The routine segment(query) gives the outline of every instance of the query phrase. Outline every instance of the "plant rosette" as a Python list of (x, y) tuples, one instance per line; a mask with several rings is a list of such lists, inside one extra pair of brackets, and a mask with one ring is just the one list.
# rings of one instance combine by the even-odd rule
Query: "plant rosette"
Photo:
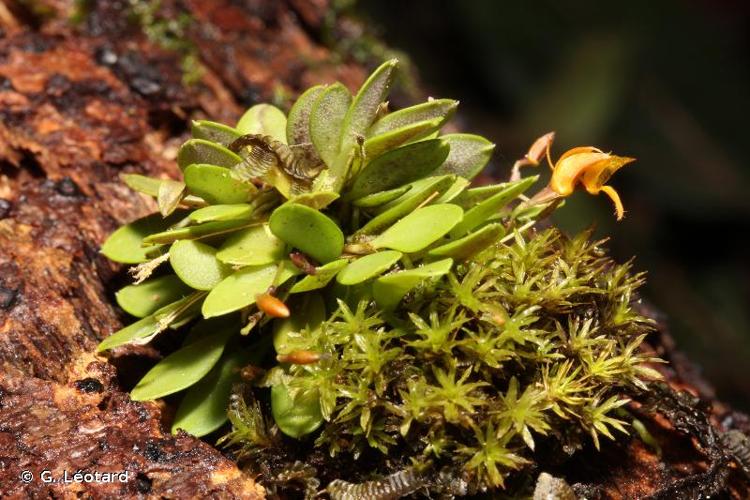
[[(390, 113), (386, 99), (397, 64), (393, 59), (378, 67), (354, 96), (341, 84), (314, 86), (302, 94), (287, 114), (265, 103), (251, 107), (234, 127), (201, 119), (192, 123), (192, 138), (183, 144), (176, 159), (184, 177), (180, 180), (153, 179), (134, 174), (122, 175), (127, 186), (156, 200), (160, 212), (121, 227), (103, 244), (102, 253), (114, 261), (134, 265), (135, 282), (116, 293), (117, 303), (137, 320), (102, 341), (99, 351), (150, 342), (167, 328), (185, 332), (180, 347), (156, 364), (131, 391), (133, 400), (149, 400), (182, 393), (172, 428), (205, 437), (231, 421), (231, 430), (223, 439), (251, 469), (272, 455), (281, 468), (265, 479), (271, 488), (304, 454), (324, 450), (330, 458), (368, 456), (376, 479), (358, 485), (327, 476), (329, 492), (334, 499), (355, 488), (406, 493), (423, 488), (443, 495), (502, 488), (506, 477), (530, 463), (539, 439), (581, 443), (626, 430), (622, 412), (628, 390), (657, 375), (637, 349), (651, 325), (630, 307), (642, 277), (611, 261), (586, 234), (571, 239), (553, 229), (539, 230), (536, 225), (580, 185), (593, 195), (604, 191), (615, 203), (619, 218), (624, 213), (618, 195), (607, 183), (614, 171), (631, 161), (590, 147), (571, 149), (554, 165), (550, 185), (527, 197), (538, 176), (521, 176), (520, 166), (537, 165), (549, 149), (553, 135), (544, 135), (515, 166), (509, 182), (473, 187), (470, 182), (490, 161), (495, 145), (479, 135), (441, 133), (459, 103), (440, 98)], [(320, 471), (306, 469), (295, 476), (312, 488)]]

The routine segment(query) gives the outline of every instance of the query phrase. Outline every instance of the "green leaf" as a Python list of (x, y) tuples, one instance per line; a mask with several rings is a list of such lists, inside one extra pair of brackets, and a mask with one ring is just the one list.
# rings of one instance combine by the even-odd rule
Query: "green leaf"
[(186, 186), (183, 182), (179, 182), (170, 179), (166, 179), (161, 181), (158, 191), (157, 197), (157, 201), (160, 213), (164, 218), (174, 212), (185, 194)]
[(364, 142), (365, 155), (367, 159), (374, 159), (387, 152), (405, 144), (425, 137), (438, 130), (444, 121), (440, 119), (433, 119), (409, 124), (397, 129), (392, 130), (379, 134), (368, 139)]
[(209, 290), (214, 287), (231, 273), (231, 268), (219, 261), (216, 257), (216, 249), (201, 242), (188, 240), (174, 242), (170, 249), (170, 263), (175, 272), (183, 282), (195, 289), (202, 290)]
[(451, 187), (447, 190), (438, 198), (434, 202), (435, 204), (446, 203), (452, 202), (455, 199), (460, 196), (471, 183), (469, 180), (462, 177), (456, 177), (455, 181)]
[(239, 369), (247, 363), (250, 356), (245, 351), (235, 350), (231, 352), (225, 352), (207, 375), (188, 389), (176, 412), (171, 431), (174, 435), (180, 428), (193, 436), (201, 437), (213, 432), (224, 424), (227, 420), (227, 409), (229, 402), (233, 383), (239, 379)]
[(477, 187), (466, 190), (459, 195), (453, 202), (466, 210), (471, 208), (508, 187), (508, 183), (501, 183)]
[(296, 101), (290, 110), (288, 116), (286, 129), (286, 133), (288, 144), (293, 145), (311, 143), (313, 142), (310, 133), (310, 118), (313, 106), (318, 100), (326, 87), (323, 85), (317, 85), (306, 90)]
[(193, 164), (208, 164), (223, 167), (230, 168), (242, 161), (240, 157), (225, 147), (213, 142), (202, 139), (190, 139), (183, 144), (178, 152), (177, 163), (182, 170)]
[(251, 219), (253, 212), (253, 207), (249, 204), (242, 203), (236, 204), (212, 205), (198, 209), (190, 213), (189, 217), (194, 223), (201, 224), (207, 222), (234, 220), (247, 220)]
[(536, 177), (529, 177), (513, 183), (508, 183), (506, 187), (489, 198), (483, 201), (466, 212), (463, 219), (451, 232), (451, 237), (456, 238), (463, 236), (469, 232), (487, 221), (497, 214), (505, 206), (521, 194), (527, 189), (536, 181)]
[(348, 110), (345, 117), (342, 129), (340, 152), (346, 152), (357, 144), (357, 137), (365, 137), (368, 130), (376, 118), (379, 107), (387, 99), (392, 80), (393, 72), (398, 63), (395, 58), (385, 62), (378, 67), (361, 87)]
[(143, 193), (156, 198), (158, 195), (162, 179), (153, 178), (137, 174), (120, 174), (120, 179), (129, 187), (135, 191)]
[(394, 200), (403, 195), (411, 189), (411, 185), (407, 185), (385, 191), (376, 192), (353, 201), (353, 205), (362, 208), (370, 208), (379, 206)]
[(191, 130), (193, 138), (206, 140), (220, 144), (225, 146), (229, 145), (242, 135), (238, 130), (223, 124), (206, 120), (193, 120), (191, 123)]
[(368, 137), (373, 137), (421, 122), (439, 120), (439, 127), (451, 118), (455, 112), (458, 105), (458, 101), (447, 99), (433, 99), (424, 103), (399, 110), (386, 115), (374, 123), (368, 132)]
[(296, 274), (296, 270), (291, 264), (284, 262), (279, 265), (275, 264), (247, 267), (235, 272), (226, 278), (210, 291), (203, 304), (202, 311), (204, 318), (215, 317), (239, 310), (255, 303), (257, 295), (266, 292), (270, 286), (281, 284)]
[(292, 314), (287, 318), (274, 320), (273, 343), (276, 353), (285, 354), (294, 350), (295, 336), (304, 341), (298, 334), (304, 329), (310, 332), (318, 328), (326, 318), (325, 304), (322, 295), (315, 293), (298, 296), (293, 296), (287, 303)]
[(439, 139), (414, 143), (388, 152), (369, 163), (356, 177), (348, 197), (355, 199), (374, 193), (395, 188), (427, 176), (444, 162), (449, 153), (449, 144)]
[(131, 392), (131, 398), (135, 401), (153, 400), (185, 389), (196, 383), (207, 374), (220, 358), (226, 343), (234, 331), (233, 329), (226, 329), (182, 347), (159, 362), (142, 378)]
[(272, 234), (267, 223), (247, 228), (232, 234), (221, 246), (216, 256), (219, 260), (227, 264), (242, 266), (252, 266), (263, 265), (278, 261), (284, 257), (285, 243)]
[(151, 336), (158, 328), (158, 322), (154, 315), (149, 315), (121, 329), (104, 339), (97, 347), (97, 352), (101, 352), (107, 350), (123, 345), (127, 344), (134, 340)]
[(318, 211), (306, 206), (293, 203), (287, 203), (274, 210), (269, 220), (271, 230), (277, 237), (321, 263), (327, 263), (340, 256), (344, 245), (344, 236), (341, 230), (335, 222)]
[(495, 145), (486, 139), (480, 136), (469, 134), (449, 134), (440, 137), (449, 143), (450, 147), (450, 153), (444, 163), (436, 170), (435, 175), (446, 174), (456, 174), (468, 179), (472, 179), (484, 168), (491, 158)]
[(157, 233), (152, 234), (143, 239), (143, 244), (163, 244), (172, 243), (178, 240), (189, 240), (207, 238), (227, 234), (247, 226), (249, 223), (243, 220), (229, 220), (204, 223), (199, 225), (180, 227)]
[(353, 261), (337, 275), (337, 280), (340, 284), (349, 286), (361, 283), (381, 274), (389, 269), (401, 258), (403, 254), (397, 251), (383, 251), (364, 256), (358, 259)]
[(253, 185), (234, 178), (229, 169), (218, 166), (206, 164), (192, 164), (185, 169), (184, 174), (185, 182), (191, 192), (199, 196), (211, 204), (233, 204), (246, 202), (257, 190)]
[(456, 205), (448, 204), (425, 206), (416, 210), (400, 220), (371, 242), (373, 248), (388, 248), (410, 253), (422, 250), (448, 233), (454, 226), (460, 222), (463, 216), (463, 210)]
[(322, 288), (326, 286), (337, 274), (337, 273), (347, 265), (348, 259), (340, 259), (316, 268), (316, 273), (313, 275), (309, 275), (300, 280), (290, 289), (290, 293), (300, 293)]
[(119, 330), (103, 340), (97, 347), (97, 353), (130, 343), (143, 344), (147, 343), (157, 334), (170, 325), (193, 316), (195, 309), (205, 295), (205, 292), (193, 292), (193, 293), (162, 308), (140, 320)]
[(387, 227), (397, 220), (411, 213), (433, 196), (439, 196), (453, 185), (455, 178), (454, 176), (442, 176), (440, 177), (433, 177), (423, 180), (427, 182), (418, 181), (419, 187), (415, 188), (416, 183), (412, 184), (412, 188), (405, 196), (405, 198), (399, 198), (385, 205), (390, 207), (372, 219), (355, 234), (372, 234), (378, 232)]
[(311, 140), (321, 159), (329, 166), (333, 164), (339, 152), (341, 133), (345, 117), (352, 100), (351, 94), (345, 86), (337, 82), (321, 92), (320, 96), (312, 107), (309, 119)]
[(416, 268), (398, 272), (378, 278), (373, 284), (372, 288), (374, 297), (379, 306), (385, 309), (394, 309), (405, 295), (425, 279), (441, 276), (447, 274), (450, 270), (453, 263), (452, 259), (448, 258)]
[(293, 398), (285, 384), (273, 386), (271, 392), (271, 403), (273, 419), (284, 434), (294, 438), (299, 438), (316, 430), (323, 422), (319, 399), (319, 391), (315, 389), (303, 391), (298, 391)]
[(287, 143), (286, 133), (287, 119), (283, 112), (275, 106), (266, 103), (253, 106), (246, 111), (237, 123), (236, 129), (241, 135), (252, 134), (268, 135), (285, 144)]
[(317, 210), (321, 210), (325, 208), (340, 197), (338, 193), (323, 191), (317, 191), (319, 192), (304, 193), (293, 197), (289, 200), (293, 203), (304, 205)]
[(129, 285), (122, 288), (115, 294), (118, 305), (129, 314), (141, 318), (151, 314), (160, 308), (189, 294), (193, 291), (175, 275), (168, 275), (157, 278), (151, 279), (137, 285)]
[(148, 235), (162, 231), (172, 225), (183, 216), (184, 212), (171, 214), (168, 218), (163, 218), (158, 214), (153, 214), (121, 227), (111, 234), (102, 246), (101, 251), (105, 256), (114, 261), (127, 264), (135, 264), (149, 261), (155, 249), (153, 247), (147, 248), (142, 247), (142, 242)]
[(497, 224), (490, 224), (464, 237), (437, 247), (429, 251), (428, 255), (432, 257), (450, 257), (456, 260), (464, 260), (474, 255), (485, 248), (498, 241), (505, 233), (503, 225)]

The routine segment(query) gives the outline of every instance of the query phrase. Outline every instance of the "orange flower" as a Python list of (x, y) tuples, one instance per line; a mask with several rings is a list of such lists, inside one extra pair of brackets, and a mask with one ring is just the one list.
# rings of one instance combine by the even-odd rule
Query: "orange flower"
[(553, 170), (552, 177), (549, 184), (549, 188), (560, 196), (569, 196), (578, 184), (582, 184), (588, 193), (596, 195), (603, 191), (614, 203), (618, 221), (624, 217), (624, 209), (618, 193), (610, 186), (605, 185), (614, 172), (636, 159), (616, 156), (609, 153), (605, 153), (598, 149), (590, 146), (572, 148), (563, 154), (553, 166), (550, 161), (550, 166)]

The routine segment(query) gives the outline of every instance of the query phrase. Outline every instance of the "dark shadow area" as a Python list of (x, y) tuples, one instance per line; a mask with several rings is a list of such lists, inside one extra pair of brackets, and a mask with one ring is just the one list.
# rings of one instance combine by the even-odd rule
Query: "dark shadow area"
[(572, 146), (591, 145), (639, 160), (616, 175), (612, 183), (622, 195), (628, 217), (616, 224), (608, 199), (577, 193), (555, 217), (567, 231), (578, 231), (595, 223), (598, 235), (610, 235), (613, 254), (621, 261), (636, 255), (635, 268), (649, 271), (644, 297), (665, 312), (679, 346), (704, 368), (720, 396), (745, 409), (750, 409), (750, 377), (745, 376), (750, 353), (750, 246), (747, 235), (750, 224), (750, 165), (745, 158), (746, 118), (750, 113), (749, 3), (734, 1), (651, 2), (646, 0), (613, 4), (588, 1), (563, 2), (499, 2), (488, 0), (461, 2), (385, 2), (370, 0), (358, 4), (359, 12), (380, 30), (386, 42), (409, 53), (433, 96), (460, 98), (460, 111), (470, 130), (488, 136), (499, 145), (493, 166), (496, 177), (507, 177), (510, 166), (536, 137), (552, 129), (558, 132), (553, 159)]

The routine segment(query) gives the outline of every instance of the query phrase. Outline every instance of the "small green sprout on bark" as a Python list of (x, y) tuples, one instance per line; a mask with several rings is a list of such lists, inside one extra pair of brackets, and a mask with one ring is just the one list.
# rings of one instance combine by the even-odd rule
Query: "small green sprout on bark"
[(628, 431), (622, 415), (629, 391), (658, 375), (638, 348), (652, 325), (632, 308), (643, 277), (612, 261), (587, 232), (571, 239), (555, 229), (535, 226), (580, 184), (591, 194), (605, 192), (615, 203), (619, 219), (624, 213), (618, 195), (607, 183), (612, 173), (630, 160), (589, 147), (570, 149), (554, 166), (550, 184), (528, 197), (537, 176), (522, 177), (520, 167), (537, 164), (548, 154), (553, 135), (542, 136), (515, 166), (509, 182), (472, 188), (471, 181), (489, 162), (495, 145), (477, 135), (440, 133), (459, 103), (442, 98), (390, 113), (386, 99), (397, 61), (381, 65), (353, 97), (342, 84), (314, 87), (303, 93), (287, 114), (267, 103), (251, 107), (234, 127), (208, 121), (193, 121), (192, 138), (182, 145), (177, 159), (184, 176), (178, 181), (124, 174), (126, 185), (157, 200), (159, 212), (117, 229), (101, 248), (110, 259), (132, 265), (137, 281), (116, 293), (118, 304), (138, 320), (102, 341), (99, 351), (150, 342), (166, 329), (185, 330), (180, 347), (154, 366), (131, 391), (133, 400), (149, 400), (183, 392), (172, 427), (203, 437), (231, 421), (232, 430), (222, 439), (252, 471), (262, 471), (268, 488), (297, 486), (312, 495), (321, 483), (334, 499), (365, 490), (374, 498), (393, 498), (419, 490), (452, 496), (503, 488), (509, 475), (530, 465), (540, 445), (572, 451)]

